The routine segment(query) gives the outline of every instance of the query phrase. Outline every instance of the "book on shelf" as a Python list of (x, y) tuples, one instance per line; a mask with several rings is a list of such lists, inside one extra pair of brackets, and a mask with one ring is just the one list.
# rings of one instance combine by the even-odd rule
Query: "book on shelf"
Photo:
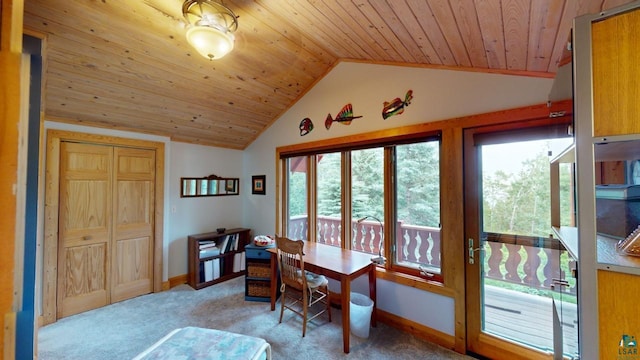
[(222, 254), (223, 254), (227, 251), (227, 247), (229, 242), (229, 235), (225, 235), (223, 239), (221, 239), (220, 245), (219, 247)]
[(234, 244), (233, 246), (234, 240), (234, 235), (227, 235), (225, 253), (228, 252), (233, 251), (234, 249)]
[(233, 237), (233, 242), (232, 249), (235, 251), (239, 250), (238, 249), (238, 245), (239, 235), (238, 233), (232, 235)]
[(215, 256), (220, 255), (221, 252), (219, 248), (215, 246), (211, 247), (204, 248), (200, 248), (199, 254), (199, 258), (203, 258)]
[(213, 240), (207, 240), (205, 241), (200, 241), (198, 244), (199, 248), (202, 249), (204, 248), (216, 246), (216, 242)]
[(239, 234), (230, 234), (232, 235), (228, 235), (224, 236), (224, 238), (220, 240), (220, 244), (219, 246), (221, 254), (227, 253), (231, 251), (234, 251), (238, 249)]

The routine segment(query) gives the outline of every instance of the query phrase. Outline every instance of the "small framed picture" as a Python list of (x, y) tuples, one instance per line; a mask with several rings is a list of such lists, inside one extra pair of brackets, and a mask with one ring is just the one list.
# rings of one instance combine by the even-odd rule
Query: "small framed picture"
[(265, 195), (266, 193), (265, 186), (266, 176), (264, 175), (256, 175), (252, 176), (252, 194)]

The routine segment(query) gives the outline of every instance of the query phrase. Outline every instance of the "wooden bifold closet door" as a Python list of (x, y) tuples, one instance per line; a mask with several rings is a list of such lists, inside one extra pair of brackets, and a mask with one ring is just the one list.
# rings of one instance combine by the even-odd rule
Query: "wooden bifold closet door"
[(93, 144), (62, 142), (60, 146), (60, 178), (58, 255), (57, 314), (58, 318), (82, 312), (153, 291), (154, 208), (155, 198), (155, 151), (151, 150)]

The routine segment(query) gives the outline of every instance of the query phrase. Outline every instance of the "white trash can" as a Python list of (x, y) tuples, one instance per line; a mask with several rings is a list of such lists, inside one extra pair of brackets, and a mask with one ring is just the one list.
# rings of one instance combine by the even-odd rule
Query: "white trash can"
[(353, 335), (363, 338), (369, 338), (370, 322), (374, 304), (372, 299), (362, 294), (352, 292), (350, 295), (350, 328)]

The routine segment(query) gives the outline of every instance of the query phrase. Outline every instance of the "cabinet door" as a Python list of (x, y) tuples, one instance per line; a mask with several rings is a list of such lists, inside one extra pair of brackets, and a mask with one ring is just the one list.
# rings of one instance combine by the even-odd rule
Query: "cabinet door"
[(592, 24), (593, 97), (593, 103), (598, 105), (593, 107), (594, 125), (594, 136), (598, 137), (616, 135), (640, 133), (640, 77), (640, 63), (637, 52), (640, 46), (640, 10), (633, 10)]
[(155, 151), (142, 149), (120, 148), (114, 148), (114, 157), (113, 220), (114, 218), (112, 261), (112, 303), (152, 292), (153, 282), (154, 208)]
[(58, 266), (58, 304), (57, 311), (58, 317), (64, 317), (106, 305), (110, 302), (109, 295), (109, 258), (112, 215), (111, 210), (111, 177), (113, 148), (106, 146), (70, 143), (62, 143), (60, 147), (60, 186)]
[(599, 318), (600, 348), (600, 359), (635, 359), (639, 357), (637, 343), (640, 338), (640, 322), (637, 315), (637, 304), (640, 297), (640, 276), (603, 270), (598, 270), (598, 296)]

